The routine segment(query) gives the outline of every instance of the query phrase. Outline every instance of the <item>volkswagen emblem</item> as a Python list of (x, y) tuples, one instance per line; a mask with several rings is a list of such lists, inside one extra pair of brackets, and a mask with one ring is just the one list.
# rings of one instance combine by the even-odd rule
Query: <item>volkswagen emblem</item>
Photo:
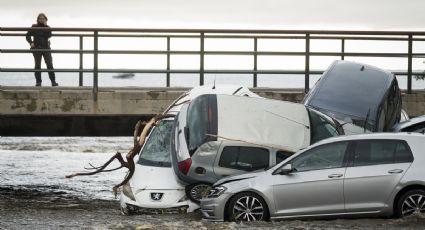
[(155, 201), (160, 201), (162, 199), (163, 195), (163, 193), (151, 193), (151, 199)]

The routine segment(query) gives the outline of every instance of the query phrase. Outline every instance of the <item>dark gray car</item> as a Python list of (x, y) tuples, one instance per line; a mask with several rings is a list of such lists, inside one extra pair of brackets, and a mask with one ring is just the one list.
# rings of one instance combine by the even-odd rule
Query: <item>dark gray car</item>
[(401, 95), (397, 80), (392, 73), (369, 65), (346, 61), (335, 61), (325, 72), (309, 93), (306, 96), (303, 101), (305, 105), (312, 107), (344, 123), (351, 123), (371, 132), (391, 131), (392, 126), (400, 121), (401, 107), (402, 102)]

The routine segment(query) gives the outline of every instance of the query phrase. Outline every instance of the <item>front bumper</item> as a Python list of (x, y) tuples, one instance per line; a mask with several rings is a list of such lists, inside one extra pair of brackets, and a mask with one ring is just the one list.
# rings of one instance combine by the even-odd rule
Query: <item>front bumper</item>
[(225, 215), (226, 211), (225, 208), (226, 204), (232, 195), (232, 194), (229, 193), (225, 193), (216, 198), (203, 198), (200, 203), (201, 209), (202, 215), (203, 213), (203, 218), (204, 220), (213, 221), (224, 221), (225, 219)]
[[(187, 198), (183, 199), (185, 196), (184, 192), (177, 190), (145, 190), (136, 194), (136, 201), (129, 198), (122, 193), (120, 197), (120, 206), (123, 208), (127, 208), (136, 213), (160, 214), (163, 213), (183, 213), (192, 212), (200, 207), (197, 204), (191, 201)], [(151, 199), (151, 193), (155, 193), (157, 192), (163, 193), (163, 198), (159, 201), (155, 201)]]

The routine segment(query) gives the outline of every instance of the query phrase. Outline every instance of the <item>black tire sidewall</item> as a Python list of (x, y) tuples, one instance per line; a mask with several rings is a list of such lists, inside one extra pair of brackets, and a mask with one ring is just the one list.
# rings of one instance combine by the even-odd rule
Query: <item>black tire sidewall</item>
[(398, 199), (397, 204), (395, 211), (394, 216), (398, 218), (402, 218), (403, 217), (402, 212), (402, 206), (405, 200), (410, 196), (414, 194), (419, 194), (425, 196), (425, 190), (418, 189), (414, 189), (406, 192)]
[(249, 196), (254, 197), (260, 201), (263, 206), (263, 217), (261, 221), (265, 221), (269, 219), (269, 212), (268, 207), (266, 203), (263, 198), (259, 195), (253, 192), (243, 192), (235, 195), (230, 199), (229, 204), (227, 207), (227, 210), (225, 210), (227, 214), (227, 219), (230, 221), (235, 221), (232, 216), (233, 215), (232, 211), (235, 204), (237, 200), (244, 196)]

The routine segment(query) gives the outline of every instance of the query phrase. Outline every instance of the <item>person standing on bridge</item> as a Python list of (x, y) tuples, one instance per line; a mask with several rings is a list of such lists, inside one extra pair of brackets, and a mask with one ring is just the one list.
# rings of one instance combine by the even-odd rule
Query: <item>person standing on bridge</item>
[[(42, 51), (32, 51), (34, 57), (35, 65), (35, 70), (36, 86), (41, 86), (42, 79), (41, 76), (41, 71), (36, 71), (41, 69), (41, 60), (43, 56), (48, 70), (53, 70), (53, 64), (52, 57), (50, 49), (50, 42), (49, 38), (52, 36), (52, 32), (49, 30), (31, 30), (27, 32), (26, 37), (27, 42), (29, 43), (32, 49), (42, 49)], [(47, 24), (47, 17), (44, 13), (40, 13), (37, 18), (37, 23), (32, 25), (32, 28), (43, 27), (51, 28)], [(48, 72), (51, 82), (52, 86), (58, 86), (58, 84), (55, 80), (55, 73), (52, 71)]]

